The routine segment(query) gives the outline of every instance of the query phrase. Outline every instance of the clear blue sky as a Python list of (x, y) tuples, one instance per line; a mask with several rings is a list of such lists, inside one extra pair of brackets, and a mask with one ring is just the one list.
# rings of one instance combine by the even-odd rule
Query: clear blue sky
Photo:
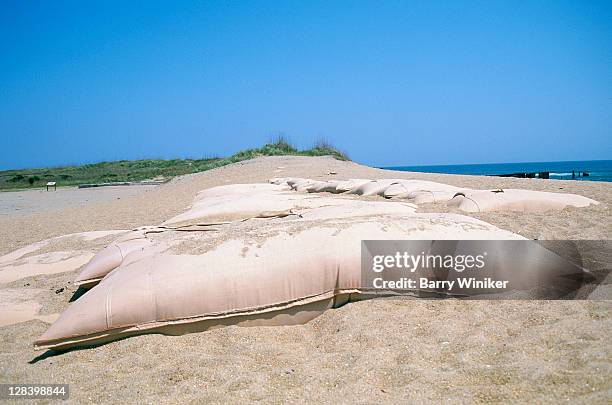
[(0, 11), (0, 168), (36, 167), (119, 159), (195, 157), (230, 154), (242, 148), (258, 146), (282, 132), (300, 147), (308, 147), (318, 138), (325, 137), (357, 161), (377, 166), (397, 165), (612, 159), (612, 1), (476, 1), (454, 2), (412, 1), (239, 1), (229, 2), (35, 1), (3, 1)]

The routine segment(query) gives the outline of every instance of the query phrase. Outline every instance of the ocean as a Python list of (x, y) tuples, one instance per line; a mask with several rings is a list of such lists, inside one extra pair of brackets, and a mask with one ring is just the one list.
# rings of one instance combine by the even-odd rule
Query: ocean
[[(555, 179), (572, 180), (572, 170), (576, 175), (575, 180), (580, 181), (603, 181), (612, 182), (612, 160), (594, 160), (592, 161), (572, 161), (550, 162), (505, 163), (485, 164), (453, 165), (419, 166), (382, 167), (384, 169), (407, 171), (441, 173), (475, 175), (496, 175), (518, 173), (550, 172), (550, 179)], [(578, 176), (584, 172), (588, 173), (588, 176)]]

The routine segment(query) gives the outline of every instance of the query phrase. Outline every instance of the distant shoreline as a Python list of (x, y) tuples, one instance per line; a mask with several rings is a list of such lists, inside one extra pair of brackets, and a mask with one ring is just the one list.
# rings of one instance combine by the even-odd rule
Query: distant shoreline
[(555, 180), (575, 180), (612, 182), (612, 160), (592, 160), (590, 161), (576, 161), (542, 162), (507, 163), (468, 164), (458, 165), (438, 165), (416, 166), (401, 166), (381, 167), (382, 169), (428, 173), (437, 173), (471, 175), (487, 176), (506, 175), (514, 173), (531, 173), (548, 172), (550, 176), (549, 178)]

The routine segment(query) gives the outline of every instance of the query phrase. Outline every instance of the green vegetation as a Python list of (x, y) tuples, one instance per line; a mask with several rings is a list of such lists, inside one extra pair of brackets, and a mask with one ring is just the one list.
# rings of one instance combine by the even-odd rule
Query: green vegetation
[(54, 181), (60, 186), (72, 186), (81, 184), (119, 182), (130, 182), (155, 179), (167, 179), (180, 175), (201, 172), (229, 164), (262, 156), (296, 155), (301, 156), (324, 156), (329, 155), (340, 160), (348, 160), (347, 156), (325, 141), (319, 141), (311, 149), (303, 150), (298, 150), (285, 139), (281, 137), (259, 148), (243, 150), (227, 158), (156, 160), (116, 161), (65, 167), (0, 171), (0, 190), (39, 187), (44, 187), (47, 182)]
[(309, 156), (331, 156), (340, 160), (349, 160), (347, 155), (339, 151), (328, 142), (324, 140), (318, 141), (311, 149), (303, 150), (298, 150), (294, 147), (283, 137), (279, 137), (273, 142), (267, 144), (260, 148), (250, 149), (244, 150), (224, 159), (225, 164), (251, 159), (260, 156), (277, 156), (286, 155)]

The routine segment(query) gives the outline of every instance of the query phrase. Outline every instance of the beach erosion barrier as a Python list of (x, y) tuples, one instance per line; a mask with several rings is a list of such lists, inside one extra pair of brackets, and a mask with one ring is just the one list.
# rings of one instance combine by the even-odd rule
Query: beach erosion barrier
[(395, 179), (370, 180), (365, 182), (348, 180), (349, 184), (355, 185), (347, 191), (345, 187), (339, 188), (341, 184), (347, 184), (346, 181), (335, 180), (326, 182), (299, 178), (277, 178), (269, 181), (278, 185), (286, 184), (296, 191), (306, 191), (310, 193), (316, 193), (328, 190), (336, 184), (336, 193), (360, 196), (382, 196), (389, 199), (398, 200), (405, 200), (417, 204), (447, 202), (448, 206), (470, 213), (477, 212), (500, 211), (544, 212), (550, 210), (561, 210), (567, 207), (586, 207), (590, 205), (599, 205), (597, 201), (583, 196), (567, 193), (558, 193), (519, 189), (509, 189), (477, 190), (457, 187), (441, 183), (421, 180)]
[[(36, 342), (36, 348), (64, 348), (97, 343), (149, 332), (176, 334), (196, 332), (223, 325), (286, 325), (306, 322), (326, 310), (360, 298), (361, 241), (365, 239), (521, 239), (521, 237), (477, 219), (455, 214), (416, 213), (414, 204), (398, 201), (371, 201), (309, 193), (297, 194), (287, 186), (261, 184), (221, 186), (206, 190), (197, 195), (189, 216), (174, 218), (165, 225), (140, 229), (124, 235), (92, 259), (77, 280), (91, 284), (89, 291), (74, 301)], [(290, 215), (271, 215), (280, 210), (291, 211)]]
[[(361, 240), (500, 240), (525, 238), (475, 218), (453, 213), (418, 213), (410, 197), (415, 191), (448, 197), (456, 191), (456, 187), (439, 183), (396, 179), (321, 182), (307, 179), (273, 179), (270, 183), (225, 185), (204, 190), (198, 193), (190, 209), (158, 226), (143, 227), (124, 235), (93, 257), (77, 278), (77, 284), (85, 285), (91, 289), (74, 301), (35, 343), (37, 349), (62, 349), (105, 342), (143, 333), (184, 334), (225, 325), (288, 325), (306, 322), (326, 310), (365, 297), (361, 280)], [(513, 202), (503, 209), (524, 209), (535, 201), (538, 209), (552, 201), (555, 209), (565, 206), (569, 195), (522, 190), (462, 190), (449, 199), (464, 198), (477, 203), (479, 212), (491, 195), (497, 200), (490, 207), (498, 210), (507, 198)], [(384, 196), (385, 192), (394, 198), (379, 201), (361, 197)], [(349, 183), (354, 187), (340, 194), (333, 187), (344, 189)]]

